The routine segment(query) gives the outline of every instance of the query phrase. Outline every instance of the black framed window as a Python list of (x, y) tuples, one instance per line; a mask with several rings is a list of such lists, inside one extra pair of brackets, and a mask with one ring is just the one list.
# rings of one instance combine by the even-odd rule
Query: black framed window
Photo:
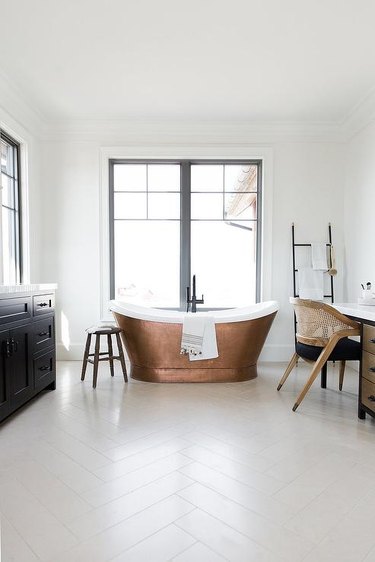
[(1, 267), (1, 280), (4, 285), (20, 283), (22, 278), (21, 263), (21, 250), (20, 189), (20, 168), (19, 164), (20, 148), (19, 144), (1, 130), (0, 132), (1, 154), (1, 192), (0, 192), (2, 212), (1, 219), (1, 246), (2, 250)]
[(262, 190), (261, 185), (262, 172), (261, 161), (202, 161), (121, 160), (113, 159), (110, 163), (110, 201), (110, 275), (111, 297), (145, 305), (184, 309), (186, 305), (186, 288), (190, 283), (192, 275), (196, 274), (199, 297), (204, 292), (205, 308), (235, 307), (258, 301), (260, 297), (260, 247)]

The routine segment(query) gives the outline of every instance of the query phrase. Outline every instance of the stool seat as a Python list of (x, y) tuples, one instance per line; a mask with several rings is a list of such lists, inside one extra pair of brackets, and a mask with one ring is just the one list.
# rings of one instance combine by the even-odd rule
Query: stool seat
[(85, 329), (86, 333), (91, 334), (95, 334), (100, 333), (105, 335), (106, 334), (114, 334), (122, 332), (120, 331), (122, 330), (118, 327), (113, 325), (95, 325)]
[[(94, 367), (93, 370), (93, 388), (96, 388), (97, 382), (98, 366), (100, 361), (109, 361), (111, 376), (114, 377), (114, 371), (113, 360), (119, 360), (121, 364), (124, 380), (126, 382), (128, 382), (126, 367), (120, 335), (121, 329), (114, 325), (103, 325), (95, 325), (86, 329), (87, 337), (82, 367), (81, 380), (84, 382), (87, 365), (87, 363), (92, 363)], [(107, 336), (108, 351), (100, 352), (100, 340), (101, 336)], [(116, 336), (116, 341), (119, 355), (113, 355), (112, 335)], [(91, 338), (94, 334), (96, 337), (94, 353), (90, 353)]]

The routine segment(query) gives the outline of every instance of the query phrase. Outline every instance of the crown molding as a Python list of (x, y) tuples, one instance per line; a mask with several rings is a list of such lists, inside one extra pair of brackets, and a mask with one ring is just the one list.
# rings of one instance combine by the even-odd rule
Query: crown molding
[[(33, 136), (41, 139), (45, 132), (47, 125), (46, 120), (39, 110), (31, 106), (24, 96), (20, 89), (0, 70), (0, 118), (4, 125), (12, 126), (12, 127), (26, 131)], [(9, 125), (9, 117), (13, 121)]]
[(183, 144), (189, 143), (200, 144), (207, 143), (220, 145), (224, 143), (239, 144), (247, 143), (301, 142), (342, 142), (342, 133), (340, 128), (336, 123), (328, 122), (311, 123), (297, 122), (260, 122), (238, 121), (206, 121), (178, 120), (174, 121), (162, 120), (145, 121), (121, 120), (68, 120), (50, 122), (44, 136), (45, 140), (52, 141), (58, 141), (67, 140), (81, 142), (119, 143), (124, 144), (131, 143), (168, 144), (172, 143)]
[(373, 122), (375, 121), (375, 88), (372, 88), (352, 109), (348, 114), (341, 124), (342, 131), (344, 140), (348, 141), (349, 140)]
[(52, 142), (57, 141), (90, 142), (104, 144), (120, 144), (124, 145), (133, 143), (166, 144), (176, 143), (181, 145), (210, 143), (211, 145), (230, 144), (239, 144), (290, 142), (346, 142), (375, 120), (375, 87), (360, 100), (341, 122), (333, 121), (259, 121), (193, 120), (183, 119), (177, 120), (83, 119), (54, 119), (43, 114), (40, 109), (31, 105), (20, 88), (0, 70), (0, 121), (5, 121), (5, 116), (10, 118), (17, 125), (39, 139)]

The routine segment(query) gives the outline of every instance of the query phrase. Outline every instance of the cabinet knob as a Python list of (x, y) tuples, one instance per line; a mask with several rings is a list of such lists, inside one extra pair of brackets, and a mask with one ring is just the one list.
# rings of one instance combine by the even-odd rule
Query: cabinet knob
[(46, 302), (41, 302), (43, 303), (38, 303), (37, 306), (39, 307), (43, 307), (48, 306), (48, 303)]
[(9, 339), (8, 338), (5, 342), (5, 355), (8, 359), (11, 355), (11, 343)]
[(375, 402), (375, 396), (373, 395), (371, 395), (367, 397), (368, 400), (372, 402)]
[(369, 370), (371, 372), (375, 372), (375, 367), (370, 367)]
[[(45, 365), (41, 367), (39, 367), (40, 372), (41, 371), (45, 371), (50, 369), (49, 365)], [(374, 399), (375, 401), (375, 396)]]
[(375, 338), (373, 338), (368, 341), (371, 343), (375, 343)]
[(49, 334), (48, 333), (47, 331), (46, 331), (44, 332), (37, 333), (39, 334), (37, 335), (41, 337)]
[(18, 342), (13, 339), (15, 338), (11, 338), (10, 341), (10, 350), (11, 354), (12, 354), (18, 351)]

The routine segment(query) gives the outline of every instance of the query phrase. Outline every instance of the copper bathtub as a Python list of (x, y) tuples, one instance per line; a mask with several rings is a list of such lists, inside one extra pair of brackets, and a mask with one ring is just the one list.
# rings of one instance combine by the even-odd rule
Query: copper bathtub
[(184, 313), (143, 307), (118, 301), (111, 301), (110, 306), (121, 332), (122, 340), (127, 352), (131, 366), (131, 377), (138, 380), (150, 382), (236, 382), (248, 380), (257, 377), (257, 361), (278, 308), (277, 302), (273, 301), (256, 304), (248, 307), (226, 310), (213, 311), (209, 314), (214, 316), (217, 342), (219, 355), (217, 358), (190, 362), (186, 355), (180, 355), (182, 328)]

